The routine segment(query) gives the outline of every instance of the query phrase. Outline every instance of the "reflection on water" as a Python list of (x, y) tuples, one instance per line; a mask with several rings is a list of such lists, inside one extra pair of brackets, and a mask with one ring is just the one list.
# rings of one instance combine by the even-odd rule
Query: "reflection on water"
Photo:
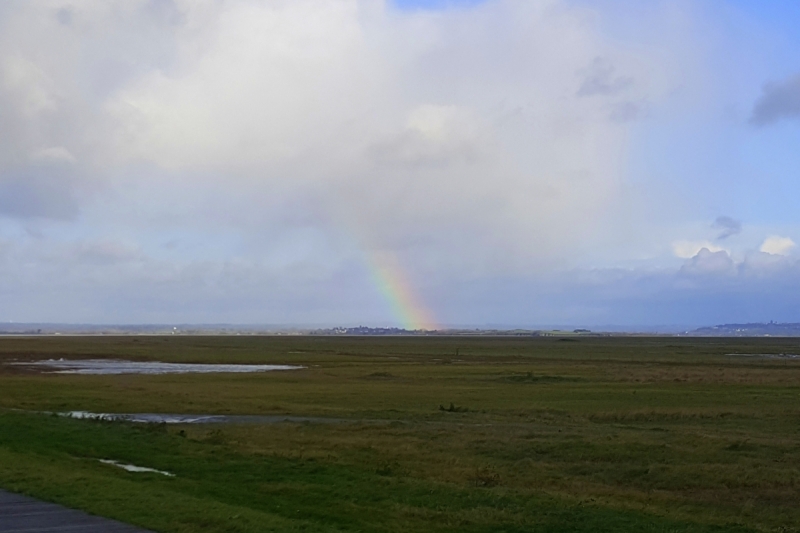
[(293, 370), (306, 368), (302, 366), (283, 365), (214, 364), (200, 364), (128, 361), (122, 360), (94, 359), (78, 360), (50, 360), (7, 363), (14, 365), (43, 368), (47, 371), (54, 373), (77, 374), (166, 374), (199, 373), (239, 373), (260, 372), (280, 370)]

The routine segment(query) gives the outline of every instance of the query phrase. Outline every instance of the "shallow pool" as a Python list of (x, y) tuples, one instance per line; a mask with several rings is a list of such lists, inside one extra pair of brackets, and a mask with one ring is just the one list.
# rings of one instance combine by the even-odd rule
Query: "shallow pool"
[(160, 362), (145, 362), (103, 359), (94, 359), (78, 360), (52, 359), (47, 360), (7, 363), (13, 365), (41, 368), (44, 372), (71, 374), (173, 374), (194, 373), (244, 373), (302, 369), (304, 366), (281, 365), (217, 364), (170, 363)]
[(285, 422), (304, 423), (338, 423), (350, 421), (345, 419), (318, 417), (311, 417), (284, 415), (219, 415), (147, 413), (99, 413), (84, 411), (70, 411), (57, 413), (47, 413), (72, 418), (112, 422), (187, 424), (270, 424)]

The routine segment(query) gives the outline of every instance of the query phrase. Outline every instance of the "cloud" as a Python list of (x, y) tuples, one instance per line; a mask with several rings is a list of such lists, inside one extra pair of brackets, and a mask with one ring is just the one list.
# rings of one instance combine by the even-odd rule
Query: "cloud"
[(577, 92), (577, 96), (582, 97), (601, 95), (615, 95), (627, 89), (632, 86), (634, 82), (633, 78), (626, 76), (620, 76), (616, 75), (616, 69), (606, 58), (596, 57), (588, 68), (581, 69), (584, 78)]
[(60, 163), (73, 164), (77, 162), (75, 156), (62, 146), (55, 146), (57, 147), (44, 148), (33, 152), (31, 157), (35, 161), (47, 163), (58, 164)]
[[(359, 2), (266, 4), (239, 0), (219, 12), (184, 3), (186, 24), (175, 29), (180, 69), (154, 69), (123, 88), (105, 103), (105, 109), (119, 126), (115, 154), (121, 162), (145, 161), (176, 174), (226, 175), (225, 187), (250, 189), (253, 199), (267, 194), (308, 199), (322, 215), (366, 248), (387, 249), (413, 256), (410, 262), (454, 270), (455, 275), (536, 269), (564, 260), (570, 249), (614, 216), (608, 206), (614, 202), (625, 163), (620, 156), (630, 139), (623, 124), (639, 114), (637, 105), (624, 103), (611, 110), (603, 99), (582, 98), (577, 106), (563, 97), (574, 91), (574, 72), (591, 63), (582, 94), (615, 94), (623, 90), (637, 101), (649, 96), (609, 66), (612, 62), (646, 80), (650, 75), (649, 61), (620, 51), (581, 15), (563, 3), (490, 2), (474, 9), (440, 13), (383, 11), (380, 3)], [(659, 93), (667, 76), (653, 80), (649, 89)], [(567, 34), (580, 37), (564, 41), (555, 54), (552, 43), (562, 41)], [(598, 218), (592, 226), (584, 224), (585, 217)], [(517, 110), (509, 121), (507, 109)]]
[(454, 106), (441, 106), (426, 104), (411, 110), (404, 131), (378, 142), (368, 149), (375, 157), (377, 162), (381, 163), (411, 165), (436, 164), (446, 164), (463, 160), (469, 161), (477, 158), (483, 150), (477, 124), (469, 112)]
[(716, 238), (719, 240), (723, 240), (733, 235), (739, 234), (742, 229), (742, 222), (727, 216), (719, 216), (712, 225), (713, 229), (721, 230)]
[(800, 119), (800, 74), (779, 82), (773, 82), (765, 85), (761, 95), (754, 105), (750, 119), (751, 124), (757, 126), (766, 126), (785, 119)]
[[(379, 0), (263, 2), (257, 0), (86, 2), (11, 2), (0, 11), (0, 236), (4, 258), (0, 289), (9, 319), (302, 321), (392, 320), (365, 267), (372, 254), (396, 256), (412, 284), (445, 317), (467, 317), (463, 306), (447, 307), (476, 286), (485, 292), (468, 306), (474, 317), (532, 313), (536, 294), (546, 294), (548, 277), (580, 262), (623, 261), (634, 246), (621, 237), (655, 226), (650, 190), (630, 193), (636, 117), (659, 112), (686, 80), (697, 55), (689, 37), (678, 40), (667, 29), (648, 46), (633, 45), (608, 33), (598, 7), (559, 0), (536, 2), (497, 0), (459, 9), (399, 10)], [(712, 242), (675, 243), (676, 255), (690, 260), (703, 248), (719, 253)], [(638, 272), (615, 284), (604, 285), (633, 295), (649, 276)], [(482, 306), (494, 298), (492, 288), (524, 307)], [(566, 280), (566, 294), (581, 283)]]
[(797, 270), (799, 263), (786, 256), (767, 253), (762, 251), (748, 253), (743, 261), (738, 265), (739, 271), (742, 276), (750, 278), (769, 279), (781, 279), (792, 272)]
[(672, 251), (677, 258), (688, 259), (696, 256), (702, 249), (712, 253), (716, 252), (725, 251), (723, 248), (708, 241), (696, 241), (680, 240), (672, 243)]
[(68, 26), (72, 23), (72, 11), (67, 7), (62, 7), (56, 11), (56, 18), (59, 23), (63, 25)]
[(770, 236), (761, 244), (760, 251), (768, 254), (779, 255), (787, 255), (796, 245), (792, 239), (787, 237), (774, 236)]
[(613, 121), (619, 123), (625, 123), (636, 119), (640, 117), (642, 113), (642, 105), (628, 101), (624, 101), (613, 106), (613, 107), (608, 117)]
[(138, 246), (133, 245), (123, 242), (118, 239), (110, 239), (106, 238), (101, 240), (79, 242), (70, 248), (75, 258), (80, 264), (114, 264), (133, 261), (142, 259), (146, 259), (142, 253)]
[(726, 250), (712, 251), (704, 247), (698, 251), (696, 255), (692, 257), (682, 266), (680, 271), (682, 274), (695, 275), (722, 275), (735, 273), (735, 263)]
[[(605, 325), (649, 326), (662, 325), (664, 331), (684, 331), (702, 325), (775, 320), (796, 321), (797, 295), (800, 285), (800, 261), (753, 251), (737, 261), (727, 253), (703, 250), (678, 267), (596, 268), (565, 270), (542, 279), (501, 283), (494, 283), (478, 280), (472, 283), (464, 283), (448, 288), (449, 305), (463, 309), (473, 324), (486, 324), (485, 311), (497, 324), (534, 325), (582, 325), (603, 331)], [(481, 311), (470, 307), (469, 301), (481, 300), (485, 306)]]
[(79, 213), (79, 205), (72, 186), (72, 179), (67, 175), (57, 172), (50, 172), (46, 169), (33, 169), (27, 172), (21, 172), (0, 177), (0, 215), (24, 219), (74, 220)]

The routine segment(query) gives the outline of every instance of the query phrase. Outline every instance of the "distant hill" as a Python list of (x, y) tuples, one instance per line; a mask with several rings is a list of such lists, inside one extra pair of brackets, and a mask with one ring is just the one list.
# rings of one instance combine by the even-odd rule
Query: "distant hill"
[(687, 332), (686, 335), (693, 336), (722, 337), (753, 337), (764, 336), (787, 337), (800, 337), (800, 323), (785, 323), (769, 322), (763, 323), (726, 324), (700, 328)]

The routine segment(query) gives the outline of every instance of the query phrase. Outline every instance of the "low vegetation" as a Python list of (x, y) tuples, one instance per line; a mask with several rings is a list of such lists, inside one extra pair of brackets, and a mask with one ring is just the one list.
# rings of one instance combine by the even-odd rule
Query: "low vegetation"
[[(556, 338), (132, 337), (13, 338), (0, 340), (0, 362), (57, 358), (115, 358), (185, 362), (303, 364), (305, 370), (254, 374), (88, 376), (46, 373), (0, 363), (0, 486), (164, 532), (347, 531), (666, 532), (755, 531), (791, 533), (800, 531), (800, 360), (730, 354), (790, 354), (800, 352), (800, 343), (789, 339), (578, 338), (566, 343)], [(128, 413), (275, 414), (336, 418), (336, 423), (189, 425), (137, 424), (70, 419), (41, 413), (75, 410)], [(123, 471), (98, 460), (108, 459), (174, 473), (176, 477)]]

